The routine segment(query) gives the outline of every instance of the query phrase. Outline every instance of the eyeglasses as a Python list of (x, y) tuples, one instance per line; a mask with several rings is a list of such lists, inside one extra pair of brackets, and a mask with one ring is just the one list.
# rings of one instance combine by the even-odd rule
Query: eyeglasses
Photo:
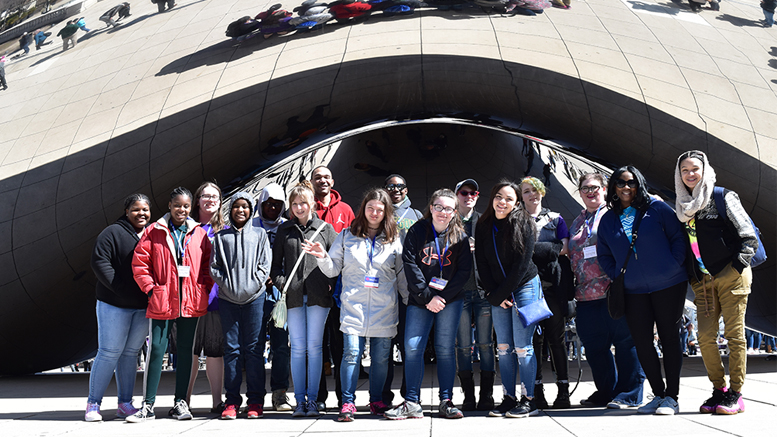
[(598, 190), (602, 188), (601, 186), (584, 186), (580, 188), (580, 192), (585, 193), (594, 193), (598, 191)]
[(389, 191), (401, 191), (407, 188), (406, 184), (390, 184), (385, 186), (385, 189)]
[(435, 204), (430, 207), (435, 211), (438, 212), (445, 212), (446, 214), (450, 214), (454, 212), (454, 208), (448, 207), (443, 207), (443, 206), (439, 204)]
[(212, 200), (216, 201), (219, 200), (220, 196), (218, 195), (209, 195), (205, 194), (207, 195), (201, 195), (200, 198), (204, 200)]
[(469, 191), (461, 190), (458, 194), (464, 197), (476, 197), (479, 195), (479, 191)]
[(633, 179), (627, 181), (620, 179), (618, 179), (615, 184), (617, 188), (623, 188), (627, 186), (630, 188), (635, 188), (639, 185), (638, 184), (637, 180)]

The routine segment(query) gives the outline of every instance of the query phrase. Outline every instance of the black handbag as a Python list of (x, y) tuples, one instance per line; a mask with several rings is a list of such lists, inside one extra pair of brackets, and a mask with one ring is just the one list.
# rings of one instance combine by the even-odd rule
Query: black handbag
[(633, 252), (635, 244), (637, 240), (639, 223), (641, 223), (641, 218), (634, 223), (632, 230), (632, 240), (626, 258), (619, 274), (611, 283), (607, 292), (607, 304), (609, 315), (615, 320), (619, 319), (625, 315), (625, 296), (624, 278), (628, 263)]

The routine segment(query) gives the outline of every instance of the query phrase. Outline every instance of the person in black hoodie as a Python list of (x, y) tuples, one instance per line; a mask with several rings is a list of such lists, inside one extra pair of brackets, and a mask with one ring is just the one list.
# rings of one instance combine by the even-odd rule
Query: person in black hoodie
[[(520, 188), (515, 182), (503, 180), (493, 187), (489, 200), (489, 206), (479, 222), (475, 232), (478, 243), (475, 251), (479, 277), (486, 291), (486, 298), (491, 303), (493, 323), (496, 333), (500, 372), (505, 396), (500, 406), (488, 414), (493, 417), (524, 418), (538, 413), (534, 399), (535, 376), (537, 363), (532, 343), (536, 323), (524, 327), (516, 309), (540, 300), (541, 288), (537, 267), (532, 260), (536, 238), (535, 226), (528, 213), (520, 204)], [(520, 381), (527, 394), (517, 401), (516, 397), (516, 373), (520, 365)]]
[(439, 395), (440, 401), (439, 413), (441, 417), (454, 419), (463, 417), (462, 413), (451, 401), (454, 381), (456, 375), (455, 340), (463, 306), (464, 294), (463, 288), (470, 276), (473, 263), (468, 239), (457, 211), (458, 201), (455, 194), (449, 189), (441, 189), (434, 192), (423, 219), (415, 223), (409, 230), (404, 241), (403, 258), (409, 293), (407, 305), (405, 336), (405, 370), (407, 389), (405, 402), (383, 415), (391, 420), (424, 417), (419, 400), (424, 371), (424, 353), (431, 327), (436, 324), (434, 340), (440, 389)]
[(89, 393), (85, 416), (87, 422), (101, 421), (100, 404), (112, 377), (115, 372), (119, 403), (117, 416), (123, 418), (138, 412), (131, 404), (137, 369), (136, 365), (138, 353), (148, 333), (148, 322), (145, 316), (149, 298), (140, 289), (133, 277), (132, 262), (135, 247), (151, 217), (149, 198), (142, 194), (134, 194), (125, 199), (125, 215), (101, 232), (97, 238), (91, 258), (91, 266), (97, 278), (96, 291), (96, 311), (98, 326), (98, 352), (93, 364), (90, 376)]

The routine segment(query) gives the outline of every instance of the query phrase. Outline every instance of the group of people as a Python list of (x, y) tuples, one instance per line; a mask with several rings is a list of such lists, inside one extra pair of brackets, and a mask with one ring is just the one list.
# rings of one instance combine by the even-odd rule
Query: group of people
[[(677, 414), (682, 355), (680, 332), (686, 291), (690, 281), (698, 308), (699, 346), (714, 391), (700, 408), (701, 413), (736, 414), (745, 410), (741, 394), (747, 368), (744, 317), (752, 277), (750, 261), (758, 245), (754, 228), (734, 191), (724, 190), (725, 210), (719, 210), (713, 197), (716, 176), (704, 153), (692, 150), (679, 156), (675, 170), (676, 210), (649, 194), (643, 175), (634, 166), (619, 167), (608, 180), (599, 172), (580, 175), (577, 186), (584, 208), (568, 227), (561, 215), (541, 206), (546, 186), (533, 176), (517, 182), (502, 180), (492, 187), (483, 214), (475, 210), (481, 191), (473, 178), (434, 191), (423, 213), (411, 207), (406, 180), (396, 173), (387, 178), (383, 187), (367, 189), (355, 213), (334, 188), (333, 174), (325, 165), (314, 168), (310, 181), (302, 181), (287, 192), (277, 184), (266, 185), (258, 199), (245, 192), (234, 193), (225, 209), (220, 187), (206, 182), (193, 194), (181, 186), (172, 191), (165, 215), (152, 223), (149, 198), (135, 193), (125, 201), (125, 214), (98, 236), (91, 263), (97, 276), (98, 353), (92, 371), (85, 420), (101, 421), (100, 403), (113, 373), (117, 377), (120, 416), (133, 423), (155, 418), (154, 404), (170, 330), (178, 353), (174, 405), (168, 414), (180, 420), (192, 418), (189, 403), (197, 355), (205, 351), (214, 407), (223, 419), (235, 419), (242, 411), (241, 383), (245, 369), (248, 418), (262, 418), (265, 394), (264, 344), (268, 329), (273, 357), (271, 374), (272, 404), (277, 411), (292, 410), (291, 417), (318, 417), (323, 411), (327, 385), (321, 383), (325, 345), (331, 345), (341, 422), (354, 421), (355, 393), (366, 343), (370, 344), (369, 411), (393, 420), (424, 417), (419, 395), (425, 367), (424, 352), (432, 336), (439, 389), (439, 416), (453, 419), (463, 417), (463, 411), (482, 410), (494, 417), (523, 418), (547, 408), (537, 356), (541, 343), (547, 341), (559, 391), (552, 408), (570, 408), (564, 324), (568, 299), (577, 301), (577, 331), (584, 346), (597, 390), (581, 404), (617, 409), (636, 408), (640, 414)], [(137, 353), (148, 335), (149, 342), (142, 407), (132, 405)], [(613, 318), (608, 309), (608, 287), (623, 274), (625, 317)], [(399, 346), (404, 358), (400, 404), (393, 405), (392, 342)], [(728, 384), (716, 342), (719, 317), (723, 316), (730, 351)], [(544, 299), (554, 315), (540, 321), (525, 319), (519, 310)], [(495, 370), (493, 330), (504, 397), (498, 406), (493, 399)], [(476, 400), (472, 350), (480, 355), (480, 397)], [(457, 372), (465, 396), (460, 408), (452, 400)], [(663, 368), (652, 342), (655, 325), (663, 347)], [(289, 372), (294, 383), (294, 408), (286, 400)], [(646, 377), (654, 396), (641, 406)], [(227, 397), (221, 406), (222, 385)]]

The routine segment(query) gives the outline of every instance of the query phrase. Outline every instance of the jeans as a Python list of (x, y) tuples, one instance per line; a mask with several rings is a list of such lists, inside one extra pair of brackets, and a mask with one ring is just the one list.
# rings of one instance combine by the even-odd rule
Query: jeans
[(771, 27), (774, 23), (774, 13), (766, 10), (762, 9), (764, 14), (765, 20), (767, 27)]
[(441, 401), (452, 399), (452, 394), (456, 371), (455, 350), (455, 340), (464, 300), (458, 300), (447, 304), (443, 310), (435, 314), (424, 307), (419, 307), (412, 304), (407, 306), (407, 311), (405, 337), (405, 371), (407, 383), (407, 392), (406, 401), (418, 403), (424, 372), (424, 353), (432, 326), (436, 324), (434, 342), (437, 363), (438, 381), (440, 388), (439, 397)]
[(515, 301), (513, 307), (505, 309), (500, 306), (492, 306), (492, 315), (497, 341), (497, 352), (499, 356), (499, 366), (503, 388), (508, 395), (516, 397), (516, 375), (520, 365), (520, 380), (526, 392), (527, 398), (533, 398), (537, 363), (532, 342), (534, 333), (537, 325), (533, 324), (524, 328), (516, 310), (518, 308), (539, 300), (541, 289), (539, 277), (537, 276), (513, 293)]
[(223, 299), (219, 299), (219, 312), (221, 319), (224, 338), (224, 385), (226, 392), (226, 404), (240, 406), (242, 402), (240, 391), (242, 383), (243, 368), (245, 367), (248, 404), (264, 405), (265, 388), (264, 347), (265, 341), (260, 336), (262, 329), (263, 312), (265, 297), (262, 292), (255, 300), (247, 304), (240, 305), (229, 302)]
[[(362, 354), (365, 348), (366, 337), (343, 333), (344, 351), (340, 369), (342, 386), (342, 403), (354, 403), (355, 397), (355, 391), (358, 384), (359, 371)], [(382, 391), (387, 375), (391, 346), (391, 338), (370, 337), (370, 353), (371, 363), (369, 375), (369, 392), (370, 402), (376, 402), (382, 400)]]
[(316, 401), (320, 383), (322, 364), (322, 349), (324, 326), (330, 309), (318, 306), (307, 306), (307, 296), (304, 296), (302, 307), (288, 309), (288, 324), (291, 347), (291, 372), (294, 385), (295, 398), (298, 403), (305, 403), (307, 394), (307, 400)]
[[(404, 347), (404, 336), (406, 323), (407, 307), (400, 298), (398, 303), (399, 305), (399, 321), (397, 329), (397, 334), (392, 341), (392, 345), (397, 345), (401, 359), (405, 360)], [(383, 390), (383, 402), (387, 405), (391, 405), (394, 398), (394, 394), (391, 388), (393, 384), (394, 374), (394, 363), (393, 356), (390, 356), (387, 378)], [(401, 378), (400, 395), (404, 398), (407, 392), (407, 386), (404, 366), (400, 366)], [(390, 351), (393, 353), (393, 346)]]
[[(332, 374), (335, 380), (335, 394), (340, 405), (342, 402), (342, 392), (339, 366), (343, 355), (343, 337), (340, 329), (340, 308), (334, 305), (330, 310), (324, 328), (324, 332), (322, 354), (322, 361), (333, 364)], [(324, 402), (327, 400), (329, 394), (324, 373), (323, 364), (321, 370), (321, 380), (317, 397), (317, 401)]]
[(270, 348), (272, 367), (271, 372), (270, 385), (271, 391), (282, 390), (287, 390), (289, 386), (290, 366), (290, 358), (289, 335), (287, 329), (283, 328), (277, 328), (271, 318), (272, 312), (275, 302), (266, 298), (264, 305), (262, 328), (263, 328), (259, 338), (265, 339), (269, 332), (270, 342)]
[(131, 401), (135, 383), (137, 367), (136, 365), (138, 354), (148, 334), (148, 321), (145, 317), (146, 309), (127, 309), (116, 307), (98, 300), (96, 306), (96, 311), (98, 326), (98, 341), (99, 349), (91, 370), (90, 379), (88, 402), (100, 404), (112, 377), (115, 372), (119, 404)]
[[(577, 332), (586, 350), (587, 359), (597, 391), (604, 398), (608, 400), (618, 400), (628, 405), (637, 406), (641, 404), (643, 396), (643, 385), (645, 376), (638, 359), (635, 346), (630, 334), (625, 317), (617, 320), (611, 318), (608, 311), (606, 298), (592, 301), (577, 301), (577, 309), (576, 324)], [(611, 346), (615, 346), (615, 357), (611, 351)]]
[(495, 359), (493, 349), (493, 325), (491, 315), (491, 304), (476, 290), (466, 290), (457, 336), (456, 359), (459, 373), (472, 371), (472, 325), (473, 319), (475, 324), (475, 345), (478, 349), (478, 354), (480, 358), (480, 371), (495, 371)]
[(762, 337), (761, 333), (747, 329), (745, 329), (747, 348), (750, 349), (759, 350), (762, 342)]

